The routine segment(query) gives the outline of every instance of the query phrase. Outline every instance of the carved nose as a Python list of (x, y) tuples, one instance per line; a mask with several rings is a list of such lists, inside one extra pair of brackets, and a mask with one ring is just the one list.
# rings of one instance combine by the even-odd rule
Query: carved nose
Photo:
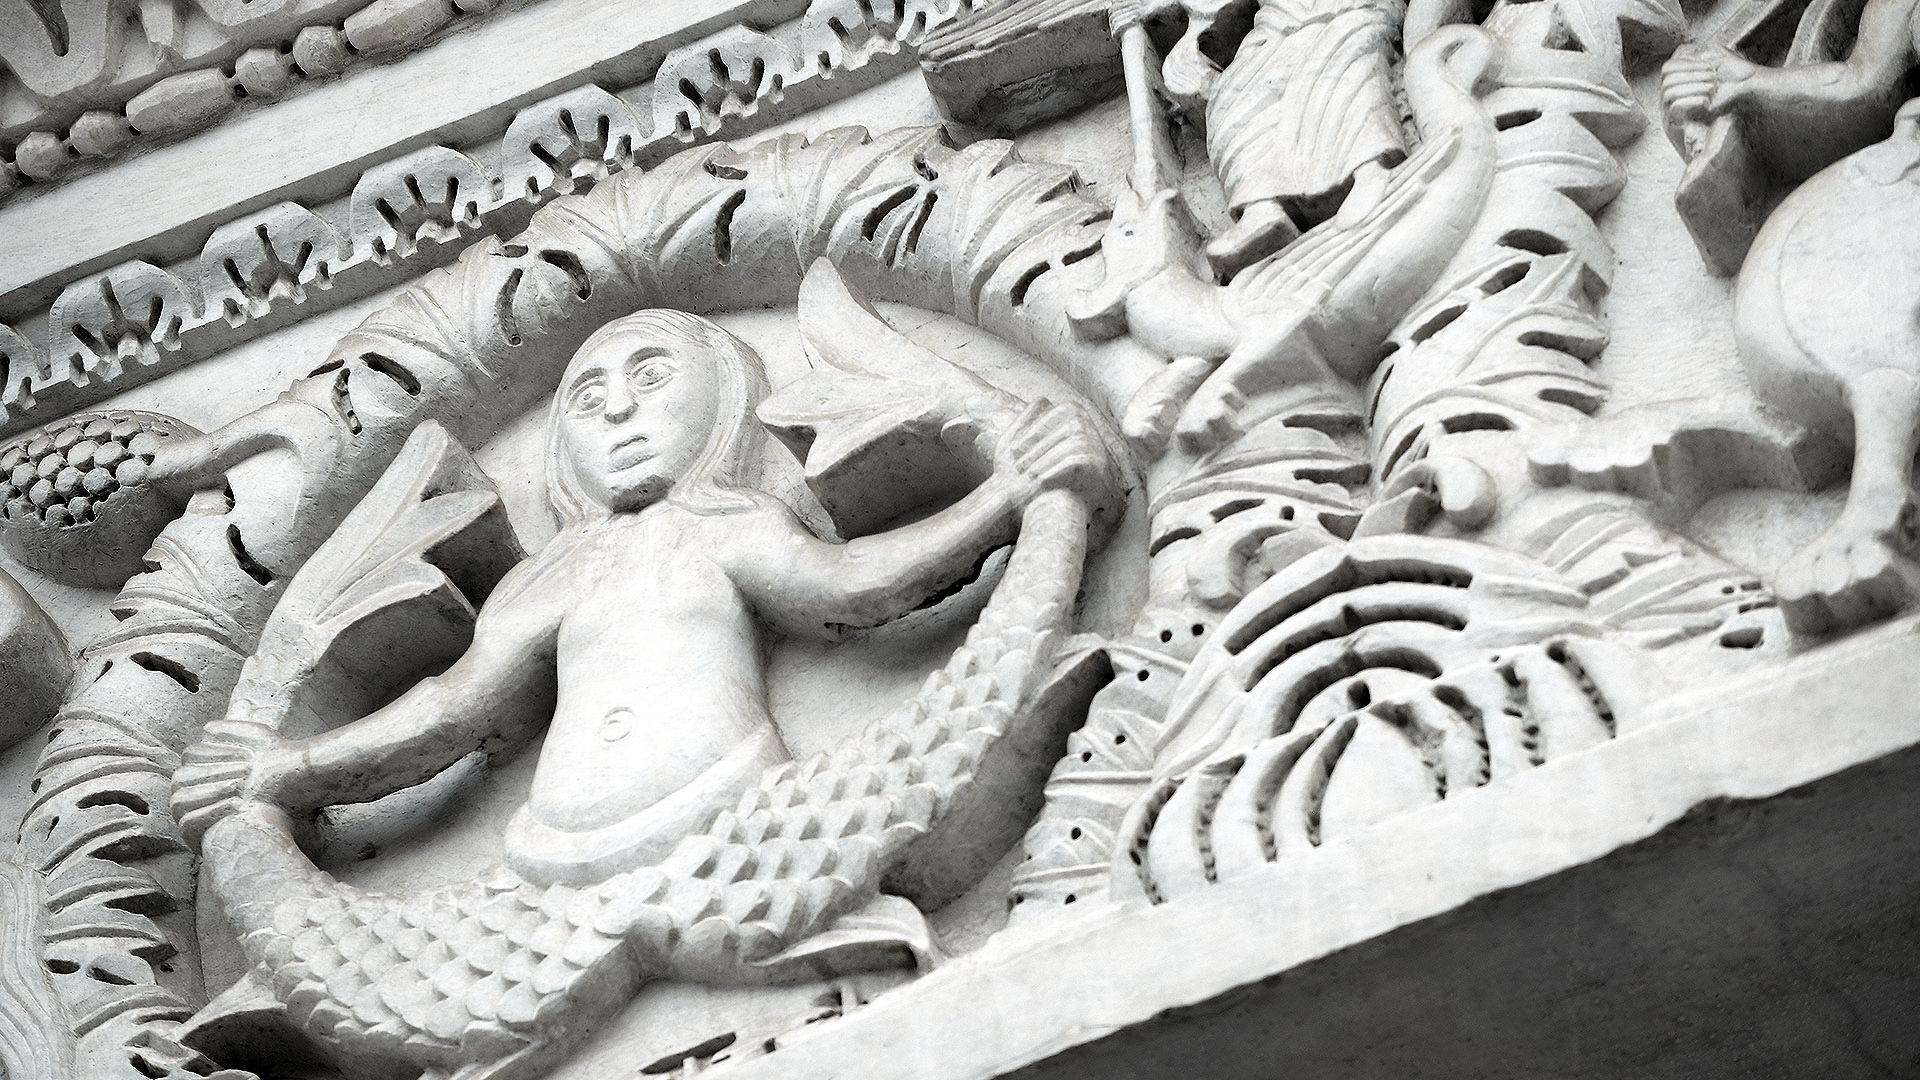
[(608, 390), (608, 396), (602, 413), (608, 421), (615, 423), (622, 422), (633, 414), (636, 404), (634, 396), (616, 381)]

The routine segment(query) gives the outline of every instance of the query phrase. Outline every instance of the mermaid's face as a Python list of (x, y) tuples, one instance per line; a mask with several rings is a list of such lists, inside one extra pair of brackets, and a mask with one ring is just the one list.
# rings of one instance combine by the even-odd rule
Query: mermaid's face
[(718, 364), (700, 362), (643, 335), (617, 334), (598, 343), (576, 360), (562, 389), (559, 421), (563, 441), (583, 493), (615, 513), (640, 510), (666, 496), (699, 460), (718, 419)]

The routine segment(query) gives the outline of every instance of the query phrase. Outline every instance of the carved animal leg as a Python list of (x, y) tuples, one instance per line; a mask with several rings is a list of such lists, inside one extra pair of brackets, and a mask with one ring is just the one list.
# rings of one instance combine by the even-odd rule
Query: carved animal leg
[(1207, 245), (1206, 255), (1215, 273), (1223, 279), (1279, 250), (1298, 236), (1300, 231), (1278, 198), (1270, 198), (1251, 203), (1243, 207), (1230, 229)]
[(1850, 380), (1846, 392), (1855, 420), (1854, 464), (1847, 503), (1838, 521), (1813, 544), (1783, 565), (1777, 576), (1776, 589), (1789, 625), (1798, 633), (1817, 634), (1850, 628), (1897, 612), (1909, 606), (1920, 587), (1920, 567), (1913, 558), (1920, 543), (1920, 513), (1913, 490), (1913, 462), (1920, 445), (1920, 380), (1903, 371), (1882, 367)]

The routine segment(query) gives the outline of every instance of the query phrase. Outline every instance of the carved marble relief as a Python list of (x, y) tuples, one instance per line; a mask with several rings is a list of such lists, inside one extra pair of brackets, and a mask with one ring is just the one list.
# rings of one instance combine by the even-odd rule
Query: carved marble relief
[[(1804, 425), (1853, 443), (1852, 473), (1845, 511), (1821, 539), (1779, 570), (1778, 582), (1787, 615), (1798, 628), (1815, 633), (1847, 628), (1907, 608), (1914, 597), (1916, 524), (1912, 485), (1913, 457), (1920, 444), (1920, 388), (1901, 314), (1912, 302), (1898, 274), (1868, 275), (1863, 288), (1832, 292), (1815, 287), (1838, 251), (1876, 266), (1909, 248), (1902, 186), (1916, 159), (1916, 106), (1898, 104), (1916, 51), (1909, 11), (1895, 4), (1869, 3), (1858, 13), (1857, 39), (1841, 60), (1834, 40), (1847, 34), (1835, 10), (1808, 7), (1782, 68), (1760, 67), (1722, 44), (1704, 43), (1678, 51), (1666, 66), (1664, 94), (1669, 130), (1691, 162), (1681, 197), (1704, 258), (1720, 273), (1737, 273), (1735, 332), (1757, 394)], [(1769, 178), (1806, 179), (1769, 212), (1763, 212)]]
[(79, 167), (97, 165), (135, 146), (185, 134), (218, 121), (245, 102), (273, 101), (304, 81), (338, 76), (354, 65), (418, 47), (446, 27), (487, 15), (498, 0), (380, 0), (366, 5), (349, 0), (147, 0), (134, 4), (119, 0), (10, 0), (0, 8), (0, 132), (10, 151), (0, 155), (0, 199), (26, 187), (56, 182)]
[[(545, 1023), (553, 1008), (597, 1019), (645, 981), (681, 970), (716, 979), (773, 978), (785, 963), (810, 973), (889, 951), (850, 929), (845, 947), (806, 943), (877, 900), (880, 880), (903, 873), (942, 896), (957, 886), (909, 841), (942, 835), (946, 815), (1007, 832), (967, 794), (984, 766), (989, 793), (1030, 767), (995, 751), (1002, 733), (1044, 701), (1092, 518), (1117, 509), (1108, 456), (1086, 406), (1023, 401), (929, 356), (914, 364), (823, 255), (892, 295), (1046, 342), (1046, 318), (1027, 309), (1060, 301), (1034, 279), (1095, 249), (1105, 210), (1071, 193), (1069, 173), (1014, 163), (1003, 145), (954, 150), (930, 131), (869, 139), (845, 130), (811, 144), (785, 139), (742, 154), (705, 149), (542, 211), (512, 244), (487, 243), (364, 326), (291, 395), (229, 428), (175, 442), (153, 464), (147, 487), (204, 484), (266, 444), (292, 451), (305, 478), (281, 489), (299, 509), (243, 536), (231, 488), (200, 491), (152, 543), (155, 568), (128, 585), (129, 620), (93, 653), (96, 677), (60, 721), (97, 739), (160, 721), (98, 712), (120, 682), (164, 674), (187, 698), (122, 698), (131, 709), (164, 706), (179, 783), (141, 803), (167, 846), (198, 840), (210, 888), (250, 905), (265, 881), (308, 881), (283, 811), (235, 816), (277, 788), (259, 762), (313, 751), (278, 747), (290, 710), (311, 730), (313, 704), (297, 698), (332, 652), (329, 619), (342, 631), (425, 592), (432, 610), (467, 610), (511, 559), (502, 540), (478, 545), (489, 565), (432, 570), (420, 558), (456, 540), (493, 500), (469, 490), (444, 435), (423, 434), (331, 541), (332, 525), (426, 416), (456, 431), (485, 429), (554, 384), (530, 357), (567, 351), (609, 315), (646, 302), (772, 302), (811, 263), (809, 333), (827, 366), (820, 385), (786, 388), (760, 411), (803, 456), (822, 503), (849, 531), (899, 517), (927, 495), (919, 458), (952, 458), (982, 485), (942, 514), (838, 548), (821, 544), (723, 461), (757, 430), (755, 357), (709, 324), (677, 313), (624, 317), (591, 336), (554, 407), (555, 506), (580, 525), (500, 587), (551, 603), (556, 581), (619, 557), (645, 560), (697, 541), (681, 527), (650, 557), (638, 543), (608, 548), (589, 520), (637, 521), (686, 475), (685, 506), (668, 497), (660, 513), (743, 528), (737, 562), (693, 572), (721, 591), (659, 616), (660, 649), (723, 594), (738, 612), (713, 630), (749, 667), (720, 669), (703, 712), (722, 728), (689, 735), (688, 772), (599, 807), (564, 807), (575, 767), (562, 763), (520, 820), (525, 889), (607, 900), (620, 908), (573, 979), (526, 989), (504, 1015), (459, 991), (438, 1014), (362, 1003), (374, 983), (333, 991), (354, 1000), (325, 1006), (300, 979), (276, 986), (292, 1022), (342, 1059), (393, 1057), (420, 1066), (527, 1069), (566, 1045)], [(1017, 514), (1022, 537), (968, 643), (902, 712), (843, 751), (792, 767), (767, 728), (742, 727), (754, 696), (753, 620), (819, 635), (888, 621), (965, 576), (988, 549), (1011, 538)], [(472, 725), (473, 744), (427, 735), (453, 756), (525, 739), (486, 733), (497, 678), (525, 688), (536, 711), (572, 633), (553, 620), (565, 603), (532, 613), (474, 623), (472, 659), (364, 722), (416, 741), (419, 723)], [(145, 787), (89, 757), (65, 780), (64, 753), (47, 758), (36, 836), (53, 872), (93, 873), (63, 829), (89, 829), (85, 790), (104, 782)], [(365, 801), (438, 772), (430, 763), (385, 776), (394, 748), (375, 738), (304, 795), (276, 794), (305, 813), (346, 799), (345, 776), (359, 774)], [(636, 395), (677, 378), (693, 389), (649, 422), (681, 433), (679, 451), (649, 425), (611, 441), (570, 417), (632, 417)], [(259, 908), (262, 934), (304, 903), (318, 929), (356, 894), (328, 884)], [(645, 720), (610, 699), (579, 737), (588, 761)], [(392, 912), (464, 902), (431, 896), (367, 900), (370, 921)], [(264, 937), (241, 931), (277, 980), (292, 970)], [(474, 696), (468, 717), (433, 701), (441, 684)], [(88, 954), (69, 985), (84, 995), (100, 955)], [(734, 823), (707, 820), (711, 800), (740, 803)], [(862, 359), (841, 342), (852, 336), (893, 348)], [(119, 954), (124, 944), (110, 936), (68, 946)], [(226, 719), (186, 715), (231, 696)], [(136, 649), (116, 679), (107, 653)], [(640, 463), (627, 495), (606, 486)], [(517, 1002), (531, 993), (555, 1002), (525, 1013)], [(102, 898), (76, 895), (69, 921)], [(786, 571), (767, 561), (784, 549), (798, 561)], [(372, 1008), (355, 1027), (338, 1009)], [(630, 971), (636, 949), (661, 956)], [(420, 993), (437, 973), (422, 960)]]
[[(40, 423), (0, 451), (0, 544), (30, 588), (6, 588), (0, 675), (20, 705), (0, 752), (47, 724), (1, 897), (0, 1070), (92, 1080), (384, 1076), (476, 1080), (592, 1075), (609, 1039), (638, 1074), (687, 1075), (781, 1052), (796, 1032), (1008, 948), (1249, 884), (1465, 795), (1482, 796), (1650, 728), (1683, 693), (1745, 681), (1910, 604), (1920, 386), (1903, 355), (1900, 273), (1844, 296), (1807, 287), (1845, 254), (1903, 257), (1895, 198), (1914, 135), (1895, 94), (1913, 53), (1904, 9), (1869, 0), (1849, 60), (1833, 59), (1840, 5), (1811, 6), (1783, 67), (1745, 59), (1735, 17), (1722, 45), (1686, 44), (1688, 13), (1661, 0), (1007, 2), (969, 15), (963, 3), (817, 0), (789, 27), (737, 25), (662, 56), (645, 98), (588, 79), (507, 119), (496, 148), (431, 145), (369, 168), (327, 208), (284, 202), (212, 229), (191, 274), (138, 260), (70, 284), (46, 314), (44, 345), (1, 327), (11, 424)], [(1650, 115), (1635, 94), (1663, 59), (1666, 126), (1686, 164), (1672, 234), (1696, 239), (1685, 273), (1738, 275), (1721, 329), (1754, 392), (1626, 385), (1609, 362), (1624, 275), (1610, 239)], [(278, 398), (199, 431), (155, 408), (87, 404), (313, 312), (400, 283)], [(933, 95), (983, 128), (834, 128), (729, 145), (709, 141), (866, 88), (849, 74), (922, 45)], [(1725, 540), (1700, 511), (1728, 492), (1809, 493), (1847, 477), (1845, 504), (1820, 540), (1775, 562)], [(31, 586), (114, 589), (112, 627), (69, 648)], [(1080, 125), (1122, 150), (1100, 184), (1018, 148)], [(722, 323), (751, 312), (791, 326), (789, 356), (749, 343)], [(985, 898), (989, 928), (960, 945), (942, 914)], [(810, 698), (785, 691), (803, 663), (845, 683)], [(1045, 70), (1046, 43), (1071, 40), (1076, 63)], [(710, 1016), (673, 1003), (738, 991)], [(535, 453), (482, 465), (510, 437)], [(931, 319), (969, 336), (929, 345)]]
[(1498, 6), (1481, 27), (1432, 26), (1410, 48), (1403, 75), (1421, 144), (1375, 188), (1353, 183), (1330, 218), (1217, 288), (1195, 269), (1196, 240), (1174, 190), (1136, 191), (1128, 204), (1140, 224), (1108, 242), (1108, 271), (1133, 274), (1113, 303), (1130, 333), (1173, 361), (1127, 405), (1128, 430), (1138, 446), (1163, 447), (1150, 543), (1157, 591), (1051, 785), (1015, 894), (1024, 903), (1080, 903), (1108, 892), (1162, 899), (1612, 737), (1680, 663), (1741, 667), (1783, 639), (1769, 596), (1752, 575), (1670, 535), (1632, 501), (1566, 493), (1564, 476), (1525, 463), (1529, 434), (1580, 423), (1604, 403), (1607, 388), (1589, 366), (1607, 343), (1599, 306), (1612, 265), (1590, 217), (1617, 192), (1622, 176), (1608, 148), (1636, 135), (1640, 117), (1626, 97), (1618, 31), (1565, 40), (1565, 13)]
[(967, 8), (960, 0), (889, 6), (814, 0), (800, 16), (766, 33), (738, 24), (671, 50), (649, 79), (631, 87), (590, 81), (522, 108), (491, 137), (466, 146), (438, 144), (415, 149), (355, 172), (329, 199), (312, 195), (250, 211), (201, 234), (191, 255), (178, 261), (138, 257), (65, 283), (49, 308), (0, 312), (13, 326), (0, 321), (0, 430), (24, 430), (327, 307), (353, 301), (449, 261), (479, 235), (509, 235), (525, 225), (529, 211), (553, 196), (580, 190), (623, 168), (656, 164), (685, 145), (756, 130), (798, 107), (819, 103), (912, 63), (906, 49)]

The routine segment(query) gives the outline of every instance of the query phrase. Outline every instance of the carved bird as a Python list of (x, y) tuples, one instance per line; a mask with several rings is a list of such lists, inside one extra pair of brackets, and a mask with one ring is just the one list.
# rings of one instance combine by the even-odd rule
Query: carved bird
[(1110, 255), (1118, 273), (1139, 281), (1126, 298), (1127, 325), (1134, 336), (1177, 361), (1144, 388), (1129, 409), (1129, 433), (1137, 437), (1162, 435), (1178, 411), (1178, 435), (1194, 450), (1208, 450), (1269, 415), (1287, 388), (1335, 379), (1359, 383), (1378, 360), (1380, 347), (1395, 323), (1430, 288), (1478, 217), (1497, 161), (1494, 120), (1477, 99), (1500, 59), (1493, 37), (1474, 27), (1449, 25), (1425, 37), (1408, 59), (1405, 82), (1426, 142), (1376, 190), (1353, 192), (1337, 215), (1279, 253), (1237, 275), (1223, 288), (1210, 288), (1166, 253), (1173, 226), (1167, 198), (1150, 202), (1130, 234), (1117, 237)]

